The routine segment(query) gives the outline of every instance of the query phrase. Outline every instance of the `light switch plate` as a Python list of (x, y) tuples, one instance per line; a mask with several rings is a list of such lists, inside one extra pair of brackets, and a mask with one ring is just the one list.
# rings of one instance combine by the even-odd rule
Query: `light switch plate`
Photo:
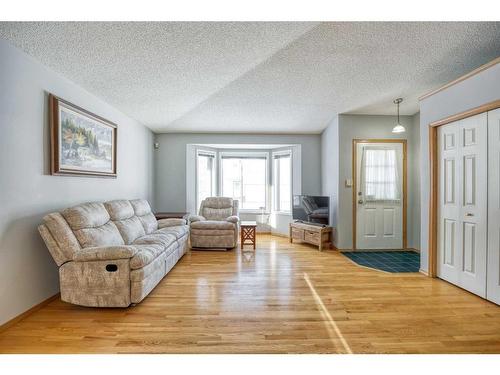
[(345, 187), (349, 188), (352, 187), (352, 180), (350, 179), (346, 179), (345, 182)]

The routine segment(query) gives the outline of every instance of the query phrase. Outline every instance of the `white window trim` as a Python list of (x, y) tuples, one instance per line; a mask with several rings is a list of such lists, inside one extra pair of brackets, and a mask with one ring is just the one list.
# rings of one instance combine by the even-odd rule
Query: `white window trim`
[[(220, 151), (218, 154), (218, 173), (219, 175), (218, 182), (219, 187), (218, 192), (218, 196), (223, 196), (222, 186), (223, 176), (222, 159), (224, 156), (245, 157), (250, 157), (254, 156), (265, 157), (266, 163), (265, 162), (266, 169), (265, 174), (266, 178), (265, 185), (265, 206), (264, 212), (269, 213), (271, 208), (270, 205), (270, 196), (269, 189), (270, 185), (269, 170), (269, 152), (255, 151)], [(242, 209), (242, 202), (239, 202), (239, 212), (243, 213), (258, 214), (262, 213), (260, 209)]]
[[(258, 152), (258, 150), (245, 149), (242, 144), (242, 151), (233, 149), (229, 150), (197, 144), (187, 144), (186, 147), (186, 207), (187, 212), (194, 214), (198, 213), (196, 204), (197, 198), (196, 182), (197, 178), (197, 169), (196, 171), (197, 160), (196, 153), (197, 149), (214, 152), (217, 154), (216, 171), (216, 188), (215, 192), (216, 196), (221, 196), (221, 188), (218, 183), (221, 181), (220, 164), (220, 153), (229, 153), (246, 154)], [(271, 156), (272, 152), (284, 152), (291, 151), (292, 155), (292, 196), (302, 194), (302, 173), (301, 169), (302, 165), (301, 148), (301, 144), (285, 145), (284, 147), (262, 150), (259, 151), (268, 155), (268, 161), (266, 164), (267, 171), (266, 176), (267, 177), (266, 190), (267, 196), (265, 213), (291, 217), (291, 213), (273, 212), (272, 191), (272, 160)], [(243, 210), (242, 213), (256, 214), (260, 214), (261, 210), (251, 210), (249, 211)]]
[(274, 167), (274, 160), (276, 156), (290, 156), (290, 203), (293, 199), (293, 174), (294, 168), (293, 151), (291, 148), (284, 150), (276, 151), (272, 152), (271, 164), (273, 171), (272, 187), (273, 201), (273, 212), (277, 214), (291, 215), (291, 206), (289, 210), (283, 210), (279, 207), (280, 198), (279, 188), (277, 183), (279, 179), (279, 166), (277, 171)]
[(217, 152), (215, 151), (199, 147), (200, 148), (196, 148), (195, 155), (195, 166), (194, 164), (195, 170), (195, 206), (197, 211), (202, 203), (198, 201), (199, 194), (198, 187), (198, 158), (200, 154), (208, 154), (213, 156), (213, 168), (214, 168), (212, 172), (213, 176), (212, 183), (212, 190), (214, 196), (218, 195), (217, 184), (218, 167), (217, 156)]

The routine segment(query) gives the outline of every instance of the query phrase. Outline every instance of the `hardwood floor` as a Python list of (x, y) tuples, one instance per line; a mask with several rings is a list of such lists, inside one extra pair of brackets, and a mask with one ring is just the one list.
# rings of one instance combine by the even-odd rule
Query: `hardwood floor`
[(318, 252), (314, 246), (288, 243), (288, 239), (259, 234), (255, 254), (251, 251), (243, 253), (239, 250), (227, 252), (193, 251), (185, 255), (173, 270), (141, 304), (125, 309), (99, 309), (78, 307), (55, 300), (0, 334), (0, 353), (352, 353), (500, 353), (500, 307), (438, 279), (431, 279), (421, 274), (391, 274), (360, 267), (335, 251)]

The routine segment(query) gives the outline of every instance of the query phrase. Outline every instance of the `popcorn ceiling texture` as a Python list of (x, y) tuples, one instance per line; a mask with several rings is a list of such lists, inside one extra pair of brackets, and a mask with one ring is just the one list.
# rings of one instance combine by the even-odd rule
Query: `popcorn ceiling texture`
[(497, 57), (500, 50), (500, 23), (370, 23), (336, 22), (318, 23), (220, 22), (181, 22), (149, 23), (91, 22), (19, 23), (1, 22), (0, 36), (51, 68), (157, 132), (225, 132), (320, 133), (337, 113), (394, 114), (393, 98), (400, 96), (406, 98), (401, 107), (402, 114), (411, 115), (418, 111), (418, 97)]

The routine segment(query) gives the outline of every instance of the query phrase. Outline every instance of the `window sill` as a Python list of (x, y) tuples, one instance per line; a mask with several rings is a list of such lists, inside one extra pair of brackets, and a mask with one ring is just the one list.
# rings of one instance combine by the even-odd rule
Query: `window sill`
[(285, 216), (292, 216), (292, 213), (289, 211), (273, 211), (273, 214)]

